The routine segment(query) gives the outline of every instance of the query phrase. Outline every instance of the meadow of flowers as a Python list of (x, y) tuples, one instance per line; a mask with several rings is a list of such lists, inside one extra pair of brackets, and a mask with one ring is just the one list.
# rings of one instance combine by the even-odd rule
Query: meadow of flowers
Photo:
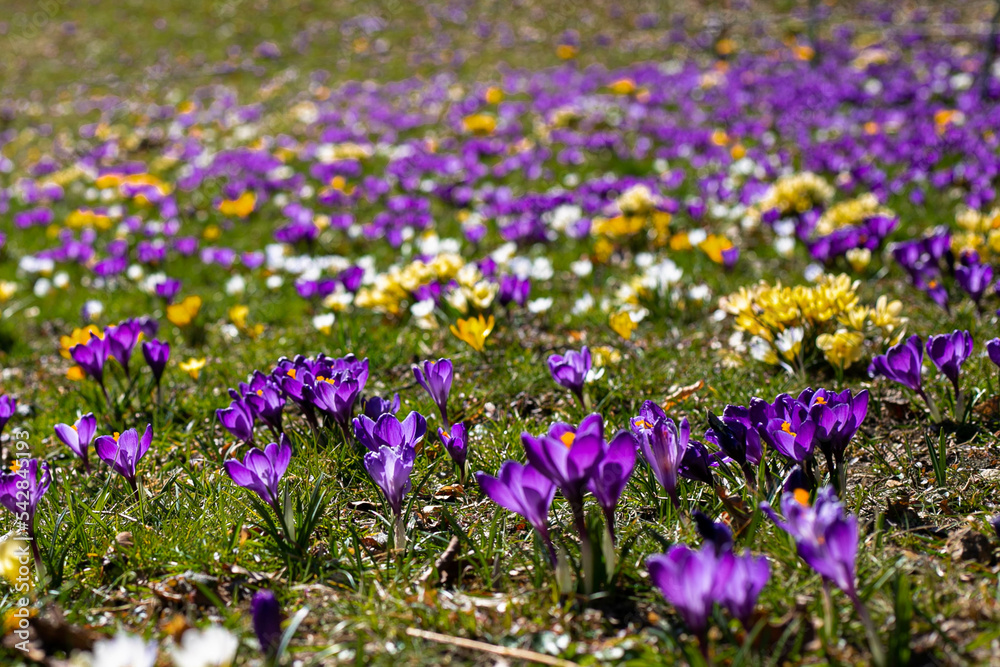
[(781, 13), (781, 2), (712, 7), (600, 1), (576, 8), (541, 2), (337, 3), (330, 9), (292, 1), (167, 2), (132, 8), (27, 3), (0, 26), (10, 57), (0, 68), (0, 598), (3, 664), (108, 667), (370, 664), (869, 664), (875, 666), (1000, 663), (1000, 440), (1000, 274), (1000, 66), (988, 62), (989, 2), (957, 7), (826, 2)]

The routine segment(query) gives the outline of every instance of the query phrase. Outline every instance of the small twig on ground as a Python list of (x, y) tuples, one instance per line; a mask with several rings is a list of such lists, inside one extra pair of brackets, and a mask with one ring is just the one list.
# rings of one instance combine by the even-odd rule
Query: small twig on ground
[(575, 667), (577, 663), (529, 650), (516, 648), (497, 646), (484, 642), (412, 628), (407, 628), (407, 635), (418, 638), (500, 656), (558, 667)]

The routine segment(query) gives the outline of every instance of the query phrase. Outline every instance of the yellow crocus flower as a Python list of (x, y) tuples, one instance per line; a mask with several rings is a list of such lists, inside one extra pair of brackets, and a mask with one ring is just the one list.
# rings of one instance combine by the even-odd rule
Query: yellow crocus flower
[(200, 296), (194, 295), (187, 297), (179, 303), (168, 306), (166, 314), (169, 321), (176, 326), (183, 327), (188, 325), (197, 315), (202, 305), (202, 300)]
[(495, 319), (491, 314), (487, 320), (481, 313), (477, 318), (459, 319), (455, 325), (450, 325), (450, 331), (458, 338), (477, 351), (482, 352), (484, 349), (486, 340), (492, 332), (495, 325)]
[(206, 364), (206, 358), (203, 357), (199, 359), (193, 357), (179, 364), (180, 369), (188, 373), (192, 379), (198, 379), (200, 372)]

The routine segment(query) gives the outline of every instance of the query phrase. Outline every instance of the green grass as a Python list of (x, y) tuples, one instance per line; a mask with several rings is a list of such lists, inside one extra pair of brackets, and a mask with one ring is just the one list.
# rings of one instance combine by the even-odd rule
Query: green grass
[[(288, 613), (309, 607), (288, 651), (305, 664), (493, 664), (487, 655), (406, 635), (409, 627), (544, 653), (585, 664), (680, 664), (692, 659), (694, 640), (648, 580), (643, 560), (671, 543), (698, 541), (688, 516), (696, 508), (718, 517), (726, 508), (706, 487), (683, 483), (681, 512), (675, 511), (640, 464), (618, 511), (621, 542), (629, 545), (612, 588), (599, 596), (559, 596), (535, 538), (519, 518), (487, 502), (473, 482), (452, 498), (455, 473), (437, 439), (428, 436), (414, 472), (408, 547), (398, 554), (386, 550), (386, 507), (364, 472), (355, 448), (333, 432), (317, 443), (299, 417), (290, 417), (295, 454), (285, 484), (303, 500), (321, 477), (328, 501), (305, 554), (284, 559), (247, 491), (236, 487), (221, 469), (231, 439), (216, 422), (213, 411), (228, 404), (226, 390), (282, 356), (353, 353), (372, 362), (366, 395), (401, 393), (402, 410), (434, 415), (434, 406), (414, 381), (409, 366), (418, 360), (447, 356), (455, 361), (457, 376), (450, 405), (452, 418), (474, 424), (470, 469), (494, 473), (506, 458), (523, 459), (520, 432), (543, 432), (553, 420), (578, 422), (586, 413), (552, 382), (545, 365), (547, 354), (583, 344), (613, 346), (622, 356), (590, 390), (611, 431), (625, 426), (646, 398), (662, 402), (674, 387), (704, 381), (705, 387), (671, 409), (673, 418), (689, 417), (695, 438), (704, 435), (705, 411), (813, 386), (872, 388), (876, 407), (854, 445), (847, 503), (863, 524), (858, 569), (862, 594), (886, 642), (895, 631), (911, 642), (916, 662), (985, 663), (996, 653), (996, 567), (954, 560), (943, 552), (949, 533), (966, 524), (987, 533), (1000, 478), (982, 472), (1000, 467), (995, 412), (970, 431), (948, 432), (948, 488), (934, 485), (922, 413), (892, 417), (888, 382), (871, 382), (858, 366), (841, 381), (821, 366), (803, 380), (751, 362), (734, 369), (719, 362), (733, 323), (710, 320), (711, 307), (682, 314), (663, 307), (626, 343), (608, 328), (605, 314), (571, 315), (572, 303), (587, 289), (598, 298), (637, 272), (626, 261), (585, 279), (566, 278), (570, 263), (593, 250), (588, 240), (525, 251), (550, 256), (559, 277), (533, 296), (552, 295), (556, 302), (548, 314), (501, 317), (483, 356), (470, 350), (443, 329), (423, 332), (362, 310), (340, 315), (329, 337), (312, 329), (312, 306), (297, 297), (291, 280), (273, 292), (254, 279), (243, 296), (225, 295), (218, 274), (193, 259), (171, 264), (169, 273), (185, 278), (184, 293), (203, 296), (201, 343), (165, 321), (162, 306), (127, 283), (99, 293), (79, 285), (85, 271), (70, 271), (70, 287), (37, 299), (23, 285), (0, 324), (2, 388), (32, 410), (7, 426), (28, 430), (33, 453), (49, 460), (57, 476), (38, 513), (39, 539), (52, 580), (32, 598), (62, 610), (70, 624), (110, 635), (118, 626), (161, 640), (171, 619), (222, 622), (245, 640), (241, 655), (254, 661), (247, 601), (259, 586), (274, 588)], [(540, 38), (510, 51), (464, 27), (436, 21), (416, 3), (210, 2), (52, 3), (52, 12), (15, 0), (6, 38), (17, 54), (0, 64), (0, 94), (14, 100), (38, 99), (36, 109), (12, 122), (17, 127), (51, 121), (56, 130), (96, 121), (59, 104), (83, 96), (118, 93), (132, 102), (181, 100), (209, 82), (232, 86), (245, 102), (258, 99), (262, 82), (296, 69), (263, 103), (268, 131), (296, 131), (284, 110), (298, 98), (310, 71), (324, 67), (342, 79), (425, 77), (443, 67), (440, 62), (411, 65), (413, 54), (440, 54), (430, 41), (437, 30), (468, 57), (456, 73), (464, 83), (497, 81), (497, 60), (535, 68), (556, 65), (555, 38), (566, 28), (610, 33), (615, 47), (581, 54), (581, 62), (614, 66), (665, 54), (630, 23), (655, 3), (625, 2), (618, 20), (600, 3), (589, 26), (564, 3), (538, 3), (511, 19), (520, 30), (535, 25)], [(856, 664), (869, 659), (863, 629), (844, 595), (834, 592), (835, 641), (825, 646), (821, 580), (800, 562), (788, 538), (758, 514), (738, 543), (769, 557), (773, 576), (758, 605), (765, 621), (755, 638), (724, 622), (711, 638), (717, 664)], [(157, 316), (173, 349), (160, 406), (153, 404), (151, 379), (144, 369), (128, 398), (116, 367), (109, 380), (115, 407), (107, 411), (93, 382), (69, 382), (57, 339), (78, 324), (80, 307), (91, 297), (105, 303), (104, 324), (144, 314)], [(99, 433), (154, 423), (155, 443), (140, 465), (145, 494), (141, 502), (97, 461), (89, 478), (52, 434), (52, 427), (90, 409), (99, 413)], [(948, 317), (906, 284), (900, 272), (876, 258), (859, 288), (865, 304), (885, 293), (904, 300), (910, 331), (924, 335), (968, 327), (979, 343), (995, 336), (996, 318), (977, 319), (967, 304)], [(709, 284), (715, 298), (762, 278), (799, 282), (807, 258), (779, 259), (764, 239), (754, 239), (754, 256), (726, 275), (699, 253), (675, 255), (686, 276)], [(265, 39), (281, 45), (283, 57), (263, 63), (264, 77), (245, 71), (214, 77), (209, 70), (236, 43), (245, 55)], [(360, 49), (337, 29), (344, 20), (365, 11), (386, 17), (386, 54)], [(904, 222), (899, 236), (953, 220), (954, 202), (943, 196), (918, 209), (904, 201), (890, 202)], [(322, 235), (314, 252), (352, 257), (370, 252), (381, 269), (400, 259), (386, 244), (364, 244), (333, 232)], [(268, 203), (224, 242), (242, 250), (258, 249), (280, 221), (280, 208)], [(38, 236), (12, 232), (0, 266), (0, 278), (22, 282), (14, 259), (49, 244)], [(977, 356), (966, 365), (965, 386), (983, 388), (982, 405), (997, 394), (996, 368)], [(231, 339), (223, 332), (230, 306), (248, 303), (251, 322), (265, 325), (260, 337)], [(461, 540), (452, 587), (438, 588), (435, 564), (454, 535)], [(52, 146), (49, 138), (35, 137), (6, 155), (21, 169)], [(551, 516), (556, 542), (574, 545), (567, 503), (558, 497)], [(650, 169), (605, 156), (580, 169), (580, 175)], [(477, 3), (468, 25), (508, 15), (503, 2)], [(455, 210), (435, 209), (441, 236), (458, 235)], [(19, 33), (18, 17), (36, 11), (48, 12), (40, 30)], [(208, 358), (197, 381), (176, 366), (189, 357)], [(181, 198), (213, 222), (224, 222), (205, 200)], [(304, 29), (314, 36), (304, 54), (295, 55), (290, 40)], [(138, 120), (131, 109), (114, 118), (124, 132)], [(68, 647), (49, 640), (45, 654), (60, 657)], [(206, 221), (189, 217), (184, 232), (197, 234)], [(0, 606), (10, 607), (16, 597), (0, 584)], [(912, 605), (908, 634), (895, 620)], [(5, 660), (25, 665), (23, 655), (7, 646)], [(370, 219), (378, 210), (361, 207), (357, 219)], [(72, 209), (60, 203), (57, 220)]]

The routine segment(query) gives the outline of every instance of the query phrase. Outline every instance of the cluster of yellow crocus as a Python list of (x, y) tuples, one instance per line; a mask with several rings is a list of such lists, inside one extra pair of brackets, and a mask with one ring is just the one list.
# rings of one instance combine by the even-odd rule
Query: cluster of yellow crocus
[(422, 286), (435, 282), (445, 283), (454, 278), (465, 265), (465, 261), (460, 255), (453, 253), (441, 253), (429, 262), (417, 260), (401, 267), (395, 266), (375, 277), (374, 284), (360, 289), (353, 303), (358, 307), (394, 315), (400, 312), (404, 301), (409, 298), (410, 294)]
[(956, 222), (961, 231), (953, 232), (951, 241), (952, 251), (958, 255), (968, 252), (976, 252), (984, 259), (1000, 254), (1000, 209), (995, 208), (988, 212), (984, 212), (969, 208), (957, 212)]
[(783, 214), (801, 214), (821, 204), (825, 204), (831, 200), (834, 194), (834, 189), (823, 177), (811, 172), (802, 172), (780, 177), (765, 193), (755, 207), (756, 213), (777, 209)]
[(80, 229), (89, 227), (101, 230), (108, 230), (111, 226), (112, 222), (110, 217), (106, 215), (97, 213), (92, 210), (86, 209), (79, 209), (73, 211), (67, 215), (65, 222), (66, 226), (71, 229)]
[(859, 283), (842, 274), (821, 276), (815, 285), (788, 287), (778, 283), (773, 286), (763, 281), (720, 299), (720, 308), (735, 317), (735, 330), (751, 335), (750, 351), (756, 359), (773, 364), (793, 364), (801, 359), (804, 345), (814, 341), (816, 348), (822, 351), (827, 362), (844, 370), (862, 358), (864, 344), (867, 339), (890, 343), (901, 337), (906, 320), (901, 317), (902, 303), (881, 296), (873, 307), (861, 305), (857, 290)]
[(672, 218), (671, 213), (656, 209), (657, 201), (647, 185), (639, 184), (626, 189), (617, 199), (616, 204), (621, 214), (610, 218), (597, 217), (592, 221), (591, 234), (598, 237), (595, 246), (595, 253), (599, 261), (606, 261), (614, 250), (615, 242), (635, 237), (641, 233), (651, 229), (653, 242), (664, 246), (670, 237), (669, 228)]
[(153, 186), (163, 194), (169, 194), (172, 190), (172, 186), (168, 183), (157, 177), (151, 174), (146, 173), (132, 174), (127, 175), (114, 173), (108, 173), (97, 178), (95, 182), (96, 187), (101, 189), (118, 188), (129, 185), (134, 186)]
[(467, 314), (470, 310), (484, 311), (490, 307), (498, 291), (499, 286), (497, 283), (485, 280), (475, 264), (466, 264), (457, 273), (455, 277), (458, 286), (445, 296), (446, 301), (456, 310), (463, 314)]
[(856, 198), (836, 203), (824, 212), (817, 223), (816, 232), (821, 235), (826, 235), (841, 227), (859, 224), (868, 218), (877, 215), (891, 216), (895, 214), (889, 209), (881, 206), (876, 196), (872, 193), (867, 193)]
[(493, 133), (497, 126), (497, 120), (494, 116), (483, 113), (475, 113), (467, 116), (463, 118), (463, 127), (466, 132), (478, 135), (489, 135)]
[(254, 210), (256, 205), (256, 195), (252, 192), (247, 192), (243, 193), (235, 199), (222, 201), (218, 204), (217, 208), (223, 215), (244, 218), (248, 217)]
[(70, 349), (78, 344), (86, 344), (92, 337), (103, 338), (103, 331), (95, 325), (91, 324), (81, 328), (75, 328), (70, 335), (66, 335), (60, 336), (60, 354), (65, 358), (70, 358)]

